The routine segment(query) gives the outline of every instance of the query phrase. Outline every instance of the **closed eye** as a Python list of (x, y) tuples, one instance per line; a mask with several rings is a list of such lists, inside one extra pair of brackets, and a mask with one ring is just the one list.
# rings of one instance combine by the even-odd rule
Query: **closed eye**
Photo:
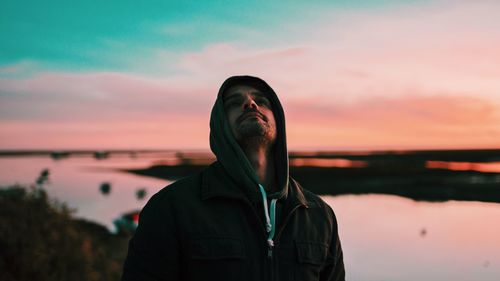
[(241, 99), (237, 98), (232, 98), (230, 99), (224, 103), (224, 106), (227, 110), (227, 108), (231, 108), (237, 106), (239, 106), (241, 103), (242, 102)]
[(271, 104), (269, 100), (267, 98), (263, 97), (259, 97), (255, 98), (255, 103), (256, 101), (257, 105), (261, 106), (262, 105), (270, 108)]

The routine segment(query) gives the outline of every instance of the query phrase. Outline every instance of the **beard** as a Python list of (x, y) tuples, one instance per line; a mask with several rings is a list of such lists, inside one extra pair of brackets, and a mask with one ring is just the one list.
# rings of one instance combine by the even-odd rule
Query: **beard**
[(244, 120), (236, 129), (235, 135), (237, 141), (240, 145), (261, 144), (266, 144), (273, 143), (276, 137), (276, 129), (271, 127), (269, 123), (258, 118), (248, 118), (253, 120)]

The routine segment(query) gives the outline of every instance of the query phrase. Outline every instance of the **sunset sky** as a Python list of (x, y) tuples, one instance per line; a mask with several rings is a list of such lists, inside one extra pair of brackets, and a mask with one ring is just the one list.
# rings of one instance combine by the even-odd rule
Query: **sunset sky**
[(23, 1), (3, 0), (0, 14), (0, 149), (208, 149), (209, 115), (219, 86), (228, 76), (242, 74), (256, 75), (264, 79), (275, 89), (285, 108), (289, 148), (293, 150), (316, 149), (344, 150), (371, 149), (500, 148), (500, 1), (251, 1), (52, 1)]

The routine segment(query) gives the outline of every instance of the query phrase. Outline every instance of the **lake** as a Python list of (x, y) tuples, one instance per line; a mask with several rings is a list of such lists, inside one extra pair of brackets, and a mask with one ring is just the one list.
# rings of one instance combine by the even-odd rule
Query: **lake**
[[(343, 195), (341, 196), (322, 196), (325, 201), (333, 207), (337, 215), (343, 248), (348, 280), (373, 281), (461, 280), (466, 281), (472, 280), (497, 281), (500, 275), (500, 204), (470, 201), (420, 202), (392, 195)], [(154, 193), (170, 183), (168, 181), (121, 172), (117, 169), (146, 168), (153, 163), (174, 156), (174, 154), (114, 155), (98, 161), (92, 155), (72, 156), (68, 158), (57, 160), (44, 156), (0, 157), (0, 185), (5, 186), (17, 183), (26, 185), (33, 184), (43, 169), (48, 169), (50, 182), (44, 186), (50, 196), (75, 209), (75, 216), (99, 222), (113, 231), (114, 227), (112, 221), (125, 212), (140, 209)], [(107, 196), (101, 193), (100, 187), (103, 182), (108, 182), (112, 188)], [(144, 199), (137, 199), (135, 192), (144, 187), (148, 192)]]

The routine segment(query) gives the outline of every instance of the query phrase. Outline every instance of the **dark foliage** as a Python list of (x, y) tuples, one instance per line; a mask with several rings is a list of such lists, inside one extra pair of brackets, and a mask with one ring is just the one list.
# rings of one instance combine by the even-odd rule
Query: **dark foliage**
[(100, 190), (103, 195), (109, 195), (111, 191), (111, 184), (108, 182), (102, 182), (100, 186)]
[(49, 199), (43, 189), (28, 189), (18, 186), (0, 188), (0, 280), (6, 281), (43, 280), (118, 280), (120, 276), (122, 263), (126, 253), (128, 237), (113, 235), (103, 226), (91, 222), (73, 219), (70, 211), (65, 205)]
[(139, 201), (140, 200), (144, 199), (147, 194), (146, 188), (140, 188), (136, 190), (136, 197)]

